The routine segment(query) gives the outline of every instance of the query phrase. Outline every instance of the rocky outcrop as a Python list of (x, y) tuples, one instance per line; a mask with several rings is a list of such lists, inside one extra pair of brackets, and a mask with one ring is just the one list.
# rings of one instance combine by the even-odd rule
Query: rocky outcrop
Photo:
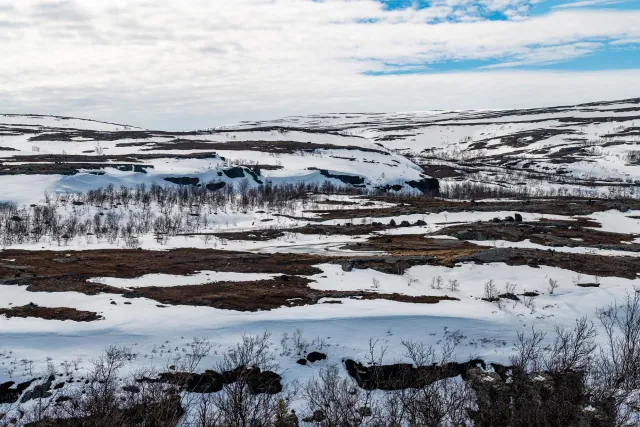
[(199, 184), (199, 178), (195, 177), (167, 177), (163, 180), (176, 184), (181, 185), (188, 185), (195, 186)]
[(413, 188), (418, 190), (425, 194), (433, 195), (434, 196), (438, 196), (440, 193), (439, 181), (435, 178), (424, 178), (417, 181), (407, 181), (406, 184)]
[(256, 394), (275, 394), (281, 392), (283, 388), (280, 375), (271, 371), (261, 371), (258, 367), (250, 368), (240, 367), (233, 370), (220, 373), (212, 370), (207, 370), (203, 373), (173, 372), (162, 373), (155, 379), (146, 378), (144, 381), (171, 384), (180, 387), (182, 390), (195, 393), (213, 393), (221, 391), (225, 384), (231, 384), (240, 381), (245, 382), (250, 392)]
[(328, 178), (337, 179), (346, 184), (357, 186), (363, 186), (365, 181), (363, 177), (356, 175), (336, 174), (324, 169), (310, 168), (308, 169), (313, 170), (319, 170), (320, 174)]
[(483, 360), (472, 360), (466, 363), (457, 363), (453, 362), (441, 365), (423, 366), (415, 367), (410, 364), (401, 364), (366, 366), (350, 359), (345, 362), (345, 366), (350, 376), (354, 378), (360, 387), (369, 390), (379, 389), (382, 390), (398, 390), (410, 388), (422, 388), (432, 383), (446, 378), (450, 378), (465, 374), (470, 368), (477, 365), (484, 366)]

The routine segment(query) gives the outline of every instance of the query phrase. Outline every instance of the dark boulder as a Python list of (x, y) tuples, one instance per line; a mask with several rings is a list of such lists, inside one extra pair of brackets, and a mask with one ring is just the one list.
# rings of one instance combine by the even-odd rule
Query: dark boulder
[(243, 178), (245, 177), (244, 173), (244, 169), (241, 167), (234, 167), (221, 171), (229, 178), (233, 178), (231, 179), (238, 178)]
[(167, 177), (163, 180), (179, 185), (189, 185), (194, 186), (198, 185), (199, 181), (199, 178), (195, 177)]
[(319, 361), (327, 359), (327, 355), (323, 353), (315, 351), (310, 353), (309, 353), (306, 358), (309, 362), (313, 363)]
[(219, 182), (213, 182), (206, 184), (206, 189), (210, 190), (211, 191), (216, 191), (226, 186), (226, 183), (221, 181)]
[(439, 181), (434, 178), (424, 178), (418, 181), (407, 181), (406, 184), (413, 188), (418, 190), (425, 194), (436, 196), (440, 195)]
[(302, 422), (311, 423), (319, 423), (323, 422), (326, 418), (326, 417), (325, 413), (321, 410), (315, 410), (312, 416), (304, 418)]

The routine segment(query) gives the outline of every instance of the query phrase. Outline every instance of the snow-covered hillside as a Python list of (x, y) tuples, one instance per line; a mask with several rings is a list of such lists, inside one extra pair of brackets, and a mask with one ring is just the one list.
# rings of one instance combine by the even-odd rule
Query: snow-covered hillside
[(51, 117), (13, 115), (0, 117), (0, 156), (3, 166), (0, 171), (0, 185), (7, 189), (0, 198), (27, 203), (38, 202), (45, 192), (77, 192), (112, 184), (116, 186), (156, 183), (203, 186), (210, 183), (237, 183), (245, 177), (249, 186), (286, 183), (331, 184), (366, 189), (380, 189), (384, 191), (437, 191), (437, 182), (423, 173), (421, 168), (406, 158), (364, 138), (328, 133), (279, 130), (190, 132), (159, 132), (91, 121)]
[(590, 188), (593, 194), (603, 193), (617, 187), (623, 192), (640, 183), (640, 98), (619, 101), (599, 102), (570, 106), (516, 110), (433, 111), (379, 114), (335, 114), (288, 118), (264, 122), (246, 122), (220, 129), (305, 129), (311, 131), (363, 137), (409, 156), (424, 168), (425, 172), (446, 182), (473, 181), (517, 189), (533, 185), (549, 188), (560, 186)]
[[(265, 337), (274, 371), (285, 386), (314, 378), (335, 365), (341, 377), (353, 376), (345, 361), (420, 364), (406, 352), (411, 347), (433, 355), (423, 366), (451, 359), (462, 363), (474, 358), (507, 365), (524, 336), (538, 330), (540, 353), (548, 352), (558, 331), (569, 331), (580, 317), (597, 323), (587, 341), (592, 349), (607, 347), (598, 309), (626, 301), (640, 311), (640, 167), (637, 147), (640, 142), (640, 99), (544, 109), (500, 111), (443, 111), (385, 114), (340, 114), (248, 123), (192, 132), (164, 132), (65, 117), (0, 115), (0, 419), (14, 417), (13, 427), (27, 425), (24, 416), (42, 403), (62, 402), (86, 384), (82, 379), (105, 348), (117, 344), (127, 356), (127, 370), (171, 376), (203, 342), (209, 349), (185, 375), (219, 366), (225, 353), (247, 335)], [(300, 363), (313, 352), (321, 352), (326, 358)], [(293, 409), (306, 410), (300, 400), (291, 399)], [(635, 316), (635, 336), (640, 338), (640, 317)], [(488, 366), (486, 379), (498, 375)]]

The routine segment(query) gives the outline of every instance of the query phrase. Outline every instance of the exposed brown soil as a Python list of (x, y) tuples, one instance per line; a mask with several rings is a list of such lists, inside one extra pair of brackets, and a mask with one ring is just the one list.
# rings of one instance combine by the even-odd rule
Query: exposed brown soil
[(16, 317), (23, 318), (38, 318), (48, 320), (69, 320), (79, 322), (87, 322), (96, 321), (103, 318), (94, 312), (78, 310), (66, 307), (57, 307), (53, 308), (47, 307), (41, 307), (34, 304), (26, 304), (28, 305), (8, 308), (0, 308), (0, 315), (4, 315), (8, 318)]
[(302, 227), (292, 228), (255, 230), (243, 232), (230, 232), (210, 233), (217, 237), (229, 240), (266, 241), (282, 237), (287, 233), (297, 233), (307, 235), (340, 235), (351, 236), (366, 235), (374, 232), (392, 228), (386, 225), (375, 225), (371, 224), (361, 225), (352, 224), (338, 225), (323, 225), (309, 224)]
[[(74, 291), (92, 295), (104, 292), (122, 295), (129, 298), (147, 297), (165, 304), (199, 305), (244, 311), (266, 310), (278, 307), (315, 304), (322, 298), (386, 299), (405, 302), (422, 303), (435, 303), (448, 297), (432, 297), (428, 296), (412, 297), (396, 294), (382, 294), (367, 292), (319, 291), (308, 287), (309, 279), (302, 277), (322, 272), (313, 265), (328, 262), (335, 262), (336, 258), (293, 254), (258, 254), (213, 250), (177, 249), (172, 251), (105, 250), (71, 252), (66, 256), (57, 252), (41, 251), (34, 252), (14, 250), (3, 251), (3, 256), (13, 258), (16, 262), (0, 264), (0, 276), (3, 284), (27, 286), (27, 290), (35, 292), (51, 292)], [(252, 273), (274, 273), (283, 275), (271, 280), (236, 282), (219, 282), (193, 286), (157, 287), (136, 288), (132, 291), (91, 282), (90, 278), (105, 277), (132, 278), (154, 273), (186, 275), (203, 270)], [(403, 257), (389, 257), (384, 263), (373, 259), (371, 263), (362, 262), (363, 268), (379, 268), (383, 271), (396, 272), (407, 262)], [(422, 263), (431, 262), (423, 256), (418, 262)]]
[(317, 304), (321, 298), (385, 299), (403, 302), (427, 304), (436, 303), (442, 300), (457, 300), (456, 298), (428, 296), (420, 296), (416, 297), (397, 294), (388, 294), (358, 291), (354, 292), (340, 291), (327, 291), (315, 290), (308, 287), (311, 280), (297, 276), (281, 276), (270, 280), (238, 282), (221, 282), (192, 286), (136, 288), (131, 296), (140, 296), (156, 300), (165, 304), (205, 306), (240, 311), (247, 311), (268, 310), (286, 306), (299, 306)]
[(561, 268), (584, 274), (600, 277), (618, 277), (630, 279), (636, 279), (640, 271), (640, 257), (617, 257), (556, 252), (552, 250), (544, 251), (532, 249), (500, 248), (495, 248), (482, 251), (455, 259), (455, 262), (473, 262), (481, 264), (492, 263), (504, 263), (510, 265), (527, 265), (533, 267), (544, 265)]
[(474, 253), (483, 248), (468, 242), (456, 240), (427, 238), (423, 235), (414, 234), (404, 235), (372, 236), (365, 242), (346, 245), (345, 249), (364, 251), (384, 251), (394, 256), (425, 256), (434, 257), (439, 260), (441, 264), (449, 264), (453, 258)]
[(125, 171), (134, 171), (144, 173), (146, 168), (153, 168), (153, 165), (126, 164), (106, 163), (39, 163), (17, 164), (4, 163), (0, 168), (0, 175), (74, 175), (78, 173), (82, 170), (94, 171), (95, 174), (105, 174), (101, 170), (107, 167), (114, 168)]
[(364, 243), (347, 245), (346, 248), (364, 251), (387, 251), (393, 256), (373, 257), (356, 257), (334, 262), (347, 262), (355, 268), (371, 268), (394, 274), (402, 274), (406, 268), (415, 265), (443, 265), (452, 267), (460, 262), (473, 262), (481, 264), (492, 263), (504, 263), (510, 265), (528, 265), (534, 267), (542, 265), (562, 268), (584, 274), (605, 277), (618, 277), (634, 279), (640, 271), (640, 257), (605, 256), (556, 252), (551, 249), (547, 250), (508, 248), (486, 249), (464, 241), (431, 239), (418, 235), (374, 236)]
[(473, 223), (449, 226), (435, 233), (456, 237), (462, 240), (476, 240), (480, 241), (493, 240), (504, 240), (514, 242), (519, 242), (528, 239), (533, 243), (553, 247), (588, 247), (636, 252), (640, 252), (640, 244), (627, 244), (623, 242), (635, 239), (634, 235), (606, 232), (584, 228), (598, 226), (599, 224), (580, 217), (577, 221), (555, 221), (547, 220), (535, 222), (507, 222), (495, 223), (491, 222)]
[(243, 141), (217, 142), (202, 140), (180, 139), (173, 139), (175, 140), (165, 142), (151, 141), (142, 141), (122, 143), (115, 144), (119, 147), (144, 146), (144, 151), (161, 150), (208, 150), (255, 151), (286, 154), (301, 151), (329, 150), (333, 149), (340, 150), (353, 150), (365, 152), (373, 152), (387, 155), (387, 151), (355, 146), (346, 146), (331, 144), (317, 144), (309, 142), (291, 141)]
[(347, 218), (353, 219), (368, 217), (384, 217), (402, 215), (448, 212), (480, 211), (484, 212), (497, 211), (507, 211), (574, 216), (579, 215), (587, 215), (598, 212), (614, 209), (624, 211), (628, 209), (640, 209), (640, 200), (617, 200), (566, 198), (529, 199), (518, 201), (479, 202), (473, 201), (455, 201), (431, 198), (411, 197), (381, 198), (375, 197), (367, 197), (370, 199), (388, 202), (396, 202), (397, 206), (386, 208), (356, 209), (326, 210), (319, 210), (309, 211), (320, 215), (323, 220)]

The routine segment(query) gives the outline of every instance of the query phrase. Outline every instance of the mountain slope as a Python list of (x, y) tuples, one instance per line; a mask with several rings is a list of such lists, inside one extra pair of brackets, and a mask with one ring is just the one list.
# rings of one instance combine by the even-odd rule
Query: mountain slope
[(640, 98), (545, 108), (514, 110), (438, 111), (379, 114), (336, 114), (286, 118), (277, 121), (245, 123), (223, 129), (251, 129), (278, 128), (294, 130), (305, 129), (311, 131), (363, 137), (409, 156), (424, 168), (425, 172), (447, 182), (474, 182), (518, 189), (535, 185), (551, 188), (563, 186), (595, 195), (612, 190), (630, 192), (640, 181)]

